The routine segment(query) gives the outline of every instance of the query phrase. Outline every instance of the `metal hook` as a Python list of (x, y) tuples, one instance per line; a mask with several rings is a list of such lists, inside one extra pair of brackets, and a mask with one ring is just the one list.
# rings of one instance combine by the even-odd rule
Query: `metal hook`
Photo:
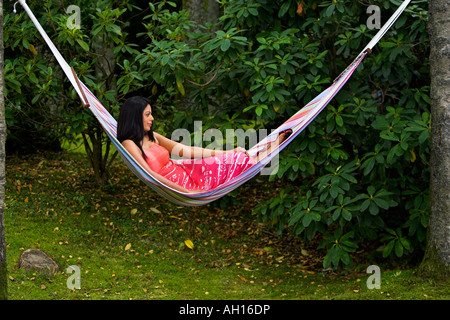
[(14, 4), (13, 13), (16, 14), (17, 13), (16, 6), (18, 2), (19, 4), (19, 1), (16, 1)]

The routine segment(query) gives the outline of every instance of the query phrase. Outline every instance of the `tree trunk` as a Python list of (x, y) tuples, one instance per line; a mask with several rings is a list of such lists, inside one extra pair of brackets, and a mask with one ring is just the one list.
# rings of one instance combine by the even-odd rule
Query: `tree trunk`
[(430, 211), (427, 246), (424, 258), (419, 269), (421, 275), (439, 280), (447, 279), (450, 274), (450, 44), (450, 3), (446, 0), (434, 0), (429, 2), (429, 13), (430, 59), (432, 127), (431, 132), (431, 162)]
[[(111, 146), (111, 142), (104, 132), (99, 123), (95, 123), (93, 126), (89, 125), (87, 129), (82, 133), (84, 145), (90, 163), (91, 163), (94, 173), (96, 185), (101, 186), (106, 185), (109, 181), (110, 176), (109, 172), (109, 168), (112, 162), (117, 155), (117, 152), (110, 156)], [(97, 58), (95, 65), (95, 69), (96, 79), (105, 79), (105, 91), (112, 90), (118, 92), (113, 80), (114, 76), (115, 63), (114, 50), (113, 52), (114, 45), (106, 33), (103, 36), (93, 40), (93, 50), (95, 51)], [(105, 149), (103, 148), (105, 144)]]
[(0, 300), (7, 300), (7, 274), (6, 251), (5, 235), (4, 214), (5, 184), (6, 184), (5, 171), (5, 157), (6, 127), (5, 115), (4, 98), (4, 57), (3, 34), (3, 1), (0, 0)]
[(196, 23), (196, 26), (194, 27), (194, 31), (198, 31), (201, 29), (197, 26), (205, 24), (208, 22), (213, 23), (217, 23), (219, 18), (219, 4), (214, 0), (183, 0), (183, 9), (189, 11), (189, 19)]
[[(117, 153), (114, 154), (110, 160), (109, 157), (111, 143), (110, 140), (106, 137), (100, 125), (93, 125), (95, 126), (88, 125), (88, 127), (82, 134), (85, 150), (87, 154), (88, 159), (93, 169), (94, 173), (95, 181), (96, 185), (100, 187), (106, 185), (108, 182), (110, 177), (109, 172), (109, 168)], [(103, 146), (104, 140), (106, 148), (104, 152)]]
[[(189, 12), (189, 19), (195, 23), (193, 30), (194, 32), (203, 30), (198, 26), (208, 23), (216, 24), (219, 20), (220, 14), (220, 8), (219, 3), (215, 0), (183, 0), (182, 5), (183, 9)], [(194, 110), (195, 108), (195, 104), (190, 96), (187, 94), (181, 98), (181, 107), (184, 108)], [(208, 112), (211, 116), (214, 112), (214, 107), (210, 105), (208, 108)]]

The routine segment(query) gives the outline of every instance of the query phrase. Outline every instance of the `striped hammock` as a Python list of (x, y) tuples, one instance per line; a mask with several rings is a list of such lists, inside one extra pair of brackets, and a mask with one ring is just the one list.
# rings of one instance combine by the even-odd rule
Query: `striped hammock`
[(92, 93), (78, 78), (75, 72), (63, 58), (38, 21), (24, 0), (19, 1), (50, 48), (84, 105), (90, 109), (99, 122), (126, 164), (134, 173), (137, 177), (152, 189), (162, 196), (175, 203), (187, 206), (200, 206), (216, 200), (242, 185), (256, 175), (282, 150), (312, 122), (344, 85), (367, 55), (402, 13), (411, 0), (405, 0), (375, 36), (356, 58), (335, 80), (331, 86), (326, 89), (265, 138), (248, 150), (249, 156), (254, 156), (261, 150), (265, 149), (270, 142), (278, 138), (279, 133), (290, 128), (293, 132), (276, 149), (232, 180), (219, 186), (212, 190), (196, 193), (183, 193), (167, 186), (156, 179), (148, 172), (133, 158), (116, 138), (116, 121), (97, 98)]

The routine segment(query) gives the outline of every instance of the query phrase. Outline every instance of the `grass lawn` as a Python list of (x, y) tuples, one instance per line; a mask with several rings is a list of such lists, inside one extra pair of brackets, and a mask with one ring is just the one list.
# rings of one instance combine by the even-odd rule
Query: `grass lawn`
[[(334, 272), (321, 269), (324, 252), (318, 251), (316, 242), (306, 243), (288, 236), (278, 238), (269, 227), (256, 222), (251, 212), (258, 200), (266, 198), (276, 191), (277, 183), (267, 183), (263, 177), (257, 177), (226, 199), (233, 204), (221, 210), (220, 203), (194, 208), (183, 207), (169, 203), (143, 184), (118, 159), (114, 165), (112, 184), (101, 188), (95, 187), (90, 166), (82, 155), (75, 153), (61, 153), (20, 157), (12, 156), (7, 158), (7, 180), (5, 220), (9, 279), (8, 288), (9, 300), (146, 300), (241, 299), (264, 300), (327, 300), (332, 299), (349, 300), (360, 299), (445, 300), (450, 298), (449, 285), (416, 278), (413, 267), (390, 267), (387, 261), (378, 263), (381, 269), (381, 289), (368, 289), (366, 283), (369, 276), (365, 271), (370, 262), (367, 253), (360, 252), (356, 260), (362, 262), (355, 270)], [(28, 248), (39, 248), (51, 256), (60, 267), (60, 272), (54, 277), (21, 269), (17, 265), (21, 253)], [(81, 289), (68, 289), (67, 283), (71, 275), (66, 268), (75, 265), (80, 269)]]

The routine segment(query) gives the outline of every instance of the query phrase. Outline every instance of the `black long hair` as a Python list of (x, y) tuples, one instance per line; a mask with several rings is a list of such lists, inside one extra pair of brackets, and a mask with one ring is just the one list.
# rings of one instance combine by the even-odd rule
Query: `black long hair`
[(153, 125), (148, 132), (145, 132), (143, 124), (143, 113), (146, 107), (151, 104), (149, 99), (139, 96), (134, 96), (127, 99), (122, 106), (120, 111), (117, 126), (117, 138), (121, 143), (125, 140), (132, 140), (138, 146), (142, 153), (144, 158), (146, 158), (145, 154), (142, 148), (142, 144), (143, 138), (147, 135), (151, 142), (156, 142), (153, 133)]

